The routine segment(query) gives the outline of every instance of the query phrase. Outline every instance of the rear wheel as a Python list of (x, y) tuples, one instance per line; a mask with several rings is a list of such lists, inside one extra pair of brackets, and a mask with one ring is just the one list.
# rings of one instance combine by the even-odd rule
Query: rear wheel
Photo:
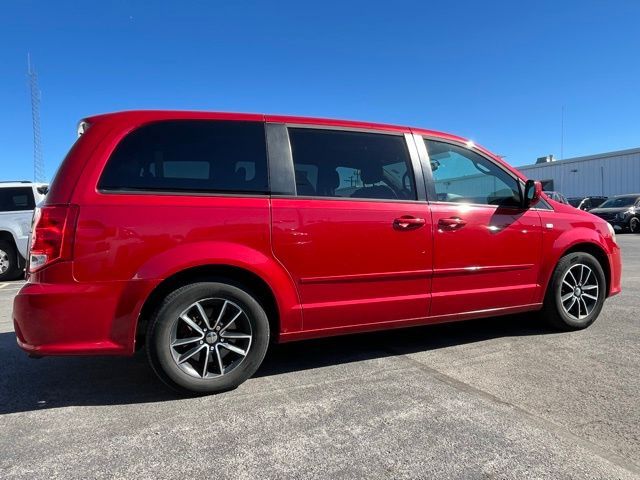
[(587, 253), (581, 252), (573, 252), (562, 257), (555, 269), (546, 293), (543, 311), (546, 319), (553, 327), (563, 330), (576, 330), (586, 328), (596, 320), (602, 308), (606, 295), (606, 281), (602, 267), (595, 257)]
[(632, 217), (629, 223), (629, 229), (631, 233), (640, 233), (640, 218), (636, 217)]
[(18, 255), (14, 244), (5, 240), (0, 240), (0, 281), (12, 280), (18, 278), (20, 271), (20, 267), (18, 263)]
[(150, 362), (154, 370), (167, 385), (180, 392), (202, 394), (219, 392), (235, 388), (255, 373), (265, 356), (269, 341), (269, 324), (265, 311), (257, 300), (244, 289), (226, 283), (202, 282), (185, 286), (171, 293), (159, 307), (150, 322), (147, 335), (147, 351)]

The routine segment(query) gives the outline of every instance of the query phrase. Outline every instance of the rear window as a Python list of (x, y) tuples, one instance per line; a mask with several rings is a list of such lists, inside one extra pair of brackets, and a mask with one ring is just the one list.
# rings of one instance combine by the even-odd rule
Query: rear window
[(0, 211), (4, 212), (13, 211), (24, 211), (33, 210), (35, 207), (35, 202), (32, 188), (28, 187), (17, 187), (15, 188), (0, 188)]
[(106, 166), (99, 183), (99, 190), (130, 190), (179, 192), (183, 191), (204, 192), (253, 193), (268, 193), (268, 177), (264, 125), (258, 122), (207, 121), (167, 121), (144, 126), (130, 133), (116, 148)]

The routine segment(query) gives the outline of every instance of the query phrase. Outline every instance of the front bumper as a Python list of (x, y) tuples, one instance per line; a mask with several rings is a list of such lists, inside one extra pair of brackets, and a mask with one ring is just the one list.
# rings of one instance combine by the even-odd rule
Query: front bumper
[(616, 244), (616, 246), (608, 256), (610, 268), (610, 282), (608, 296), (613, 296), (619, 294), (621, 290), (622, 265), (620, 248)]
[(630, 218), (622, 219), (624, 220), (616, 219), (607, 219), (600, 217), (599, 217), (611, 224), (615, 231), (621, 231), (626, 230), (629, 226)]
[(628, 222), (618, 221), (609, 221), (609, 222), (613, 227), (615, 231), (622, 231), (628, 228)]

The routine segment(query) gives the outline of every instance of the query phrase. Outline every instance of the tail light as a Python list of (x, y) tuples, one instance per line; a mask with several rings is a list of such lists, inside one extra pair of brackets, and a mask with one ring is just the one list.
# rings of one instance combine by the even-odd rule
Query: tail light
[(30, 251), (28, 271), (32, 273), (59, 260), (67, 260), (72, 258), (74, 234), (78, 211), (77, 205), (48, 205), (35, 209), (30, 244)]

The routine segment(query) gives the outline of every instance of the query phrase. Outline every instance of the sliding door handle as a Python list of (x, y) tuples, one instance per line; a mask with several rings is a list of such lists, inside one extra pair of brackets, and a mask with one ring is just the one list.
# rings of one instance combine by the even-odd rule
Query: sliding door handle
[(393, 225), (394, 228), (400, 230), (410, 230), (420, 228), (426, 224), (426, 220), (423, 218), (417, 218), (409, 215), (405, 215), (394, 220)]
[(449, 218), (442, 218), (438, 220), (438, 228), (441, 230), (458, 230), (466, 225), (465, 221), (459, 217), (451, 217)]

